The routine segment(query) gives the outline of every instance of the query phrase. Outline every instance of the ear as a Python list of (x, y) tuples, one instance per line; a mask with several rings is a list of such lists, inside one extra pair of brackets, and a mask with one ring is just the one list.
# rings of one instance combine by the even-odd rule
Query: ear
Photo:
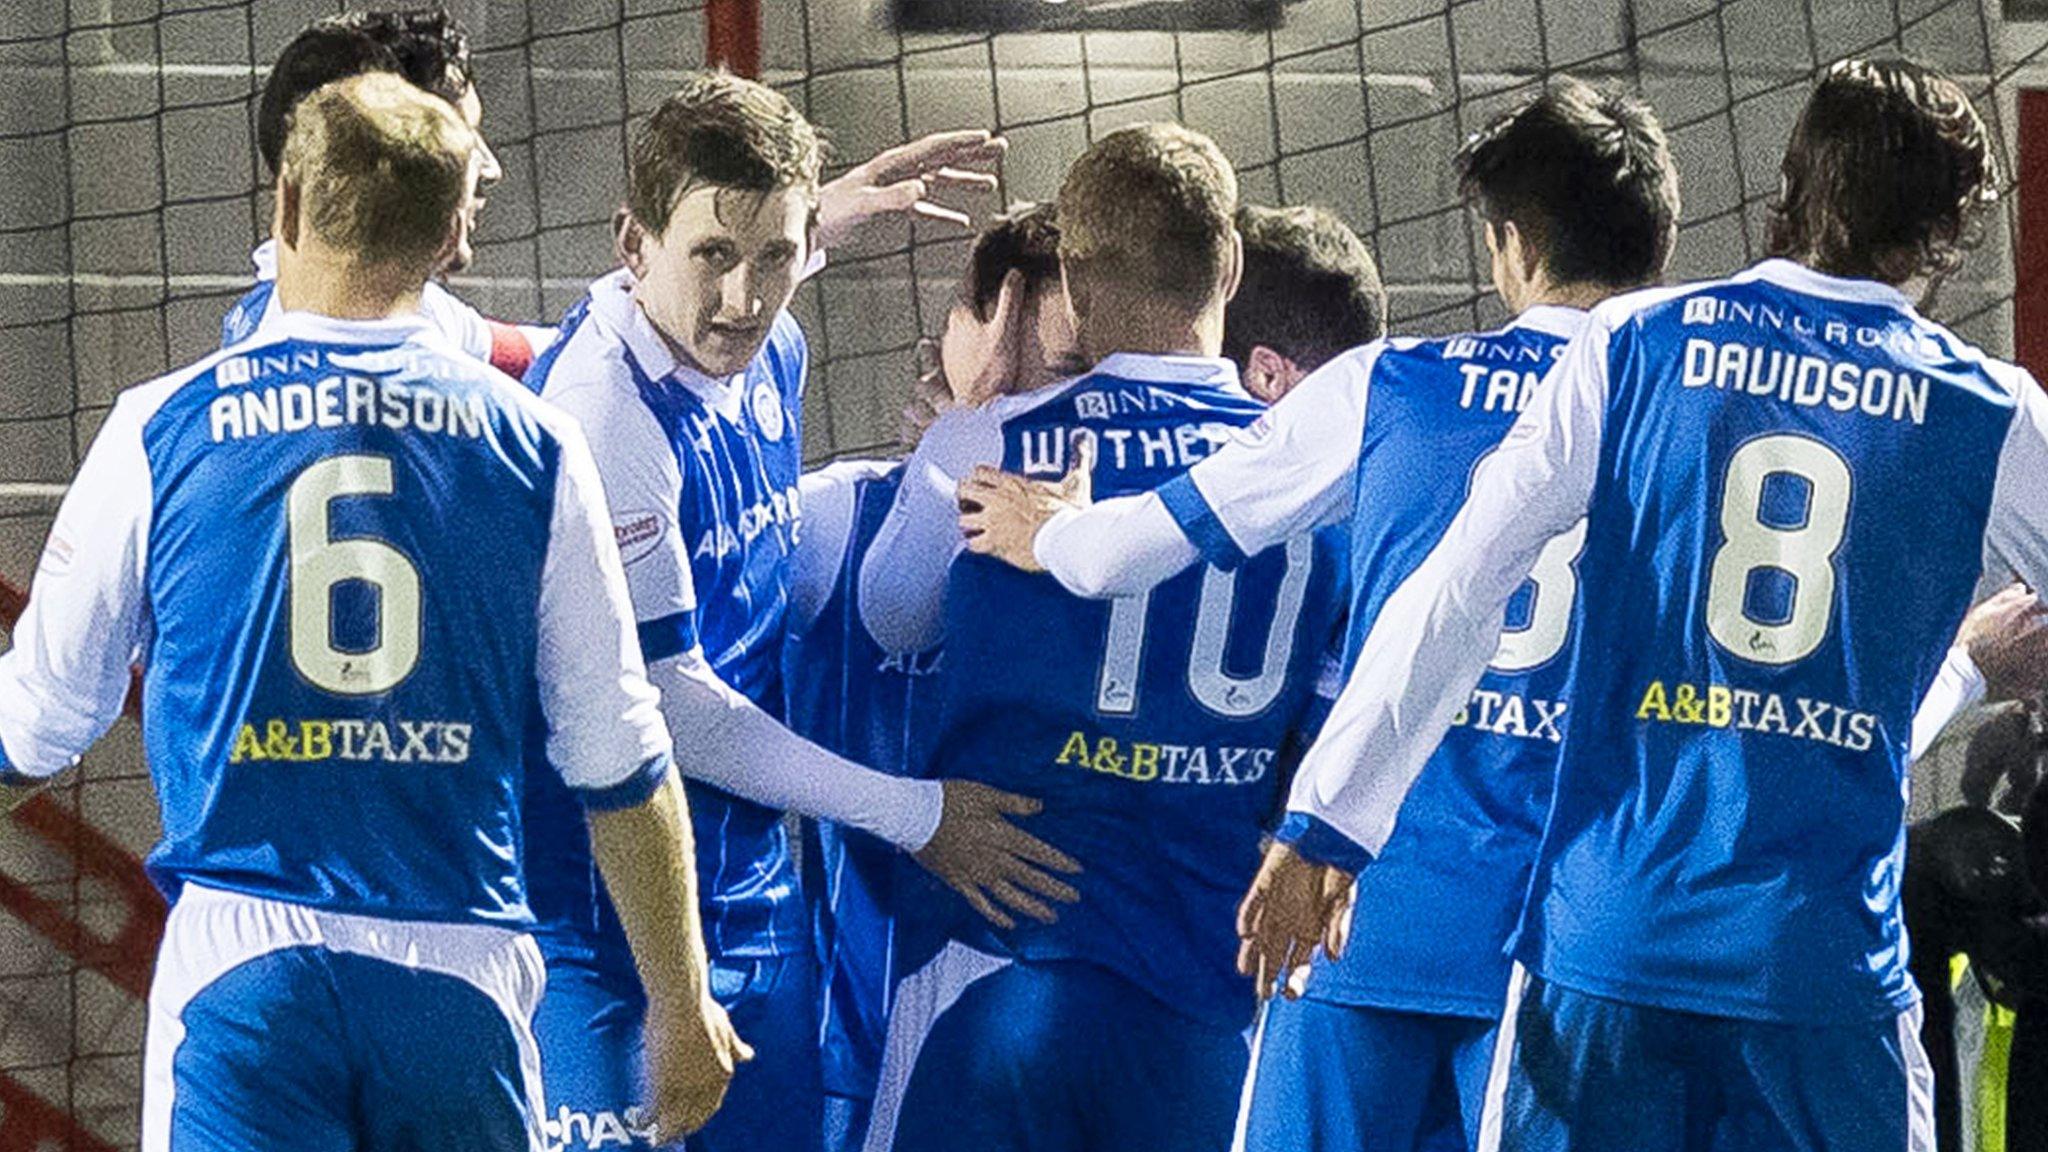
[(613, 220), (615, 253), (620, 263), (637, 278), (643, 274), (646, 263), (645, 249), (652, 239), (646, 227), (624, 206), (614, 212)]
[(1299, 369), (1290, 359), (1267, 345), (1253, 345), (1241, 374), (1244, 386), (1256, 399), (1269, 406), (1278, 402), (1301, 376)]
[(1225, 273), (1223, 299), (1226, 303), (1235, 297), (1241, 283), (1244, 262), (1243, 237), (1233, 226)]
[(1065, 261), (1060, 262), (1060, 294), (1062, 305), (1074, 332), (1078, 335), (1080, 329), (1079, 308), (1075, 300), (1073, 291), (1069, 280)]
[(1499, 247), (1513, 269), (1525, 279), (1531, 276), (1534, 270), (1530, 260), (1530, 254), (1525, 244), (1523, 235), (1513, 220), (1503, 220), (1500, 225)]
[(285, 247), (296, 249), (299, 243), (300, 215), (302, 200), (301, 188), (291, 173), (287, 171), (280, 174), (276, 184), (276, 200), (271, 234)]

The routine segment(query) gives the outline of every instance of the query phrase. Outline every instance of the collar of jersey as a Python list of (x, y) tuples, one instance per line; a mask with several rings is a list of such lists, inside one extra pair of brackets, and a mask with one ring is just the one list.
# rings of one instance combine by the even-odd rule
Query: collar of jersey
[(591, 289), (592, 309), (620, 337), (633, 361), (652, 382), (674, 381), (713, 408), (730, 417), (736, 416), (745, 392), (745, 373), (723, 378), (710, 376), (681, 361), (633, 298), (634, 280), (629, 270), (620, 268), (594, 282)]
[(1538, 304), (1527, 308), (1510, 323), (1509, 327), (1530, 329), (1554, 336), (1568, 339), (1576, 335), (1583, 326), (1588, 314), (1584, 310), (1560, 305)]
[(267, 329), (261, 334), (265, 339), (292, 338), (328, 343), (379, 345), (400, 343), (437, 332), (428, 317), (417, 313), (375, 320), (342, 319), (305, 311), (282, 311), (277, 314), (274, 329)]
[(1233, 363), (1223, 358), (1180, 355), (1162, 355), (1128, 352), (1109, 354), (1089, 370), (1088, 374), (1161, 384), (1202, 385), (1236, 385), (1239, 381), (1239, 371)]
[(1907, 312), (1914, 312), (1914, 305), (1910, 299), (1893, 287), (1875, 281), (1832, 276), (1787, 259), (1772, 257), (1731, 278), (1736, 283), (1764, 280), (1805, 294), (1840, 300), (1891, 306)]
[(274, 238), (265, 240), (252, 251), (251, 260), (257, 281), (273, 281), (276, 276), (276, 251), (277, 243)]

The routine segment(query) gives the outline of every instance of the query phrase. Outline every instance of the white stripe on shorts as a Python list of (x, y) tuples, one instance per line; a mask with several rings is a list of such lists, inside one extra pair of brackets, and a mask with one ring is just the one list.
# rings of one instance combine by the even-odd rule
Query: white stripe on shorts
[(891, 1152), (898, 1116), (921, 1048), (940, 1017), (957, 1002), (972, 984), (1011, 966), (1014, 960), (977, 951), (952, 940), (933, 960), (898, 984), (890, 1013), (881, 1067), (863, 1152)]
[(1518, 962), (1513, 965), (1485, 1092), (1476, 1152), (1501, 1152), (1504, 1104), (1515, 1044), (1517, 1019), (1527, 980), (1526, 969)]
[(488, 925), (409, 922), (338, 913), (187, 884), (168, 918), (151, 987), (145, 1045), (141, 1152), (168, 1152), (175, 1088), (172, 1064), (185, 1035), (182, 1012), (201, 991), (234, 969), (269, 953), (295, 947), (314, 946), (459, 978), (492, 999), (513, 1029), (534, 1128), (529, 1134), (530, 1152), (543, 1152), (544, 1142), (537, 1126), (544, 1114), (538, 1050), (530, 1024), (545, 983), (545, 970), (537, 945), (527, 933)]
[(1912, 1007), (1900, 1013), (1897, 1019), (1898, 1039), (1905, 1075), (1907, 1114), (1905, 1152), (1936, 1152), (1934, 1086), (1934, 1074), (1929, 1060), (1919, 1040), (1924, 1014), (1921, 1005), (1916, 1002)]

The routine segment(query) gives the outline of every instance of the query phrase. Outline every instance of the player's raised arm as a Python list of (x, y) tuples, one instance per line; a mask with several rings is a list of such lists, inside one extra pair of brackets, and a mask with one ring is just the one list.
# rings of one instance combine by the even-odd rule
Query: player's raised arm
[(144, 564), (151, 505), (150, 473), (135, 403), (124, 400), (107, 419), (67, 493), (42, 556), (25, 613), (13, 633), (13, 647), (0, 658), (0, 812), (12, 807), (43, 782), (72, 765), (115, 722), (130, 687), (130, 669), (143, 638)]

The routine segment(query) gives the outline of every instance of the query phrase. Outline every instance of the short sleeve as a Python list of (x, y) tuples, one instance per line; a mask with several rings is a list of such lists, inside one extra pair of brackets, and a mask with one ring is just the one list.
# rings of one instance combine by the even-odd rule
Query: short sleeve
[(645, 658), (650, 661), (675, 656), (697, 642), (696, 604), (688, 550), (680, 527), (681, 476), (671, 444), (636, 392), (612, 380), (576, 382), (562, 388), (549, 387), (543, 398), (576, 419), (590, 445), (608, 509), (610, 526), (621, 562)]
[(548, 723), (547, 753), (551, 765), (593, 808), (629, 807), (644, 800), (658, 784), (671, 762), (671, 744), (657, 693), (648, 682), (601, 481), (581, 432), (556, 420), (559, 455), (554, 506), (539, 605), (538, 675), (542, 708)]

